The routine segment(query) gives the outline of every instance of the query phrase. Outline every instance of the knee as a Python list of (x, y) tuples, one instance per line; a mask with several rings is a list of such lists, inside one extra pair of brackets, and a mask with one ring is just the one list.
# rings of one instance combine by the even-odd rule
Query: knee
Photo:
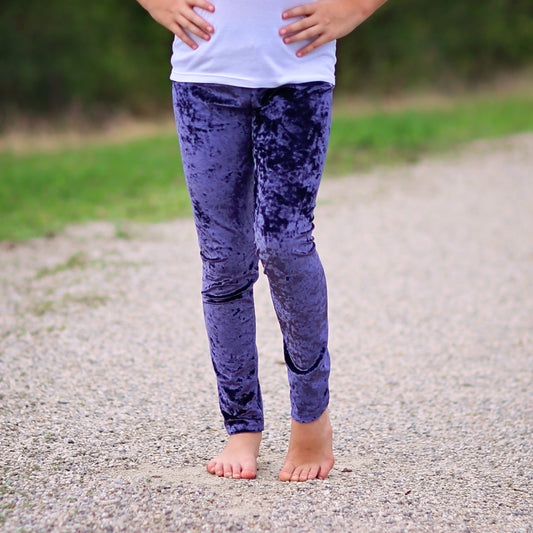
[(233, 253), (232, 249), (224, 252), (215, 254), (207, 254), (203, 250), (201, 254), (203, 265), (202, 288), (202, 296), (205, 303), (223, 303), (238, 299), (249, 289), (250, 289), (258, 278), (258, 263), (257, 254)]
[(258, 253), (265, 270), (265, 274), (269, 277), (277, 272), (280, 273), (288, 272), (294, 274), (298, 261), (315, 253), (315, 246), (313, 238), (309, 235), (297, 235), (282, 233), (278, 234), (270, 234), (262, 235), (258, 240)]
[(234, 280), (225, 280), (219, 284), (210, 286), (202, 290), (202, 298), (204, 303), (213, 304), (222, 304), (237, 300), (243, 297), (252, 286), (255, 281), (251, 276), (247, 279), (243, 279), (238, 281)]
[(259, 257), (267, 270), (269, 266), (282, 266), (288, 264), (294, 259), (311, 255), (315, 252), (315, 245), (313, 235), (314, 226), (312, 213), (296, 213), (289, 209), (281, 210), (268, 210), (264, 208), (258, 210), (255, 228), (255, 242)]

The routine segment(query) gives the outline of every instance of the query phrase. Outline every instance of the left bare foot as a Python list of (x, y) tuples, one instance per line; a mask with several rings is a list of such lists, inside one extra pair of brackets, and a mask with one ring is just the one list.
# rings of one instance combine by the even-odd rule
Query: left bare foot
[(327, 409), (316, 421), (309, 423), (299, 423), (292, 420), (290, 441), (287, 456), (283, 467), (279, 475), (280, 481), (305, 481), (315, 479), (325, 479), (332, 468), (334, 463), (332, 444), (332, 429)]

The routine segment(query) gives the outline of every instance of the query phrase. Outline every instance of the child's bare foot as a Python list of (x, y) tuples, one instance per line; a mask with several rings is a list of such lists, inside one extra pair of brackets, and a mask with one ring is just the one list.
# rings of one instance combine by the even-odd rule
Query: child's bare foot
[(327, 409), (316, 421), (309, 423), (299, 423), (292, 420), (290, 441), (287, 456), (283, 467), (279, 475), (280, 481), (305, 481), (315, 479), (325, 479), (332, 468), (334, 463), (332, 444), (332, 429)]
[(225, 448), (222, 453), (210, 461), (207, 466), (208, 473), (222, 477), (238, 479), (255, 479), (257, 471), (257, 461), (262, 434), (261, 432), (256, 432), (252, 433), (241, 433), (230, 435)]

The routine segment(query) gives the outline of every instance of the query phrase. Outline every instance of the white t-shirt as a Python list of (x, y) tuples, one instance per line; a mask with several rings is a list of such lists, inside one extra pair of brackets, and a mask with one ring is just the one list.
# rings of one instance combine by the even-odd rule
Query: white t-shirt
[(279, 29), (296, 19), (283, 20), (281, 16), (283, 11), (305, 3), (310, 0), (210, 0), (215, 6), (214, 14), (198, 8), (197, 12), (215, 28), (209, 42), (193, 36), (198, 45), (198, 50), (192, 50), (176, 36), (173, 44), (171, 80), (184, 82), (224, 84), (251, 88), (276, 87), (284, 84), (320, 81), (335, 83), (336, 42), (327, 43), (302, 58), (296, 56), (297, 51), (306, 45), (308, 41), (301, 41), (287, 46), (279, 35)]

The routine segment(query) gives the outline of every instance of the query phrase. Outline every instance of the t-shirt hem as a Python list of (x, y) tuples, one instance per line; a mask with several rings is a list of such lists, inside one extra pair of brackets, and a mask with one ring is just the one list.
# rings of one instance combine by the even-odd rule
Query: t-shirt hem
[(295, 76), (294, 73), (290, 77), (274, 79), (267, 82), (263, 79), (260, 80), (236, 77), (232, 76), (195, 73), (194, 74), (179, 72), (173, 68), (170, 75), (170, 80), (175, 82), (196, 83), (209, 83), (227, 85), (248, 88), (273, 88), (289, 84), (317, 82), (325, 82), (335, 86), (335, 76), (322, 76), (318, 75), (310, 76)]

